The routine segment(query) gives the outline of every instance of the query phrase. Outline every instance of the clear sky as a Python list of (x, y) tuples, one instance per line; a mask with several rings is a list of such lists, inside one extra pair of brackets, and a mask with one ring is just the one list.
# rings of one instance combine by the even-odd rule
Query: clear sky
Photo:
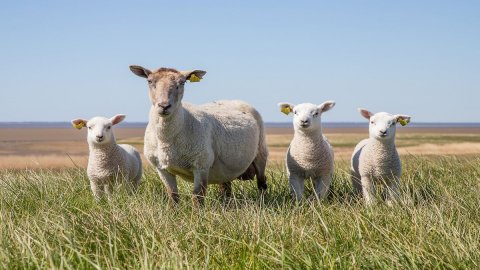
[(218, 99), (243, 99), (254, 105), (269, 122), (285, 122), (291, 119), (280, 113), (276, 104), (281, 101), (320, 103), (329, 99), (337, 101), (337, 106), (323, 116), (324, 121), (363, 121), (356, 108), (365, 107), (375, 111), (410, 114), (417, 122), (480, 122), (480, 1), (198, 1), (20, 1), (2, 1), (0, 8), (0, 121), (68, 121), (73, 118), (124, 113), (129, 121), (146, 121), (149, 105), (146, 82), (129, 71), (128, 65), (136, 64), (151, 68), (170, 67), (182, 70), (202, 69), (208, 72), (200, 83), (187, 84), (184, 100), (193, 103), (203, 103)]

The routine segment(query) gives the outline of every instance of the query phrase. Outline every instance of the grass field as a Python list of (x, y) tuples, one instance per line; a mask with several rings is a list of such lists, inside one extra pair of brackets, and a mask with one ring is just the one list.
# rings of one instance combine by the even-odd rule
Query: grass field
[(157, 176), (151, 169), (146, 172), (144, 182), (136, 196), (128, 196), (121, 186), (112, 201), (97, 204), (91, 196), (87, 178), (83, 169), (21, 171), (15, 170), (0, 171), (0, 269), (35, 268), (116, 268), (120, 269), (143, 268), (294, 268), (306, 269), (323, 267), (328, 268), (478, 268), (480, 263), (480, 168), (480, 159), (447, 157), (423, 158), (405, 156), (405, 173), (402, 179), (402, 202), (391, 208), (381, 203), (368, 209), (352, 197), (346, 163), (337, 164), (336, 175), (330, 197), (324, 203), (311, 200), (295, 206), (290, 199), (284, 172), (281, 168), (269, 170), (270, 190), (267, 196), (259, 199), (254, 182), (234, 182), (234, 200), (222, 201), (216, 186), (211, 186), (206, 206), (202, 209), (193, 208), (190, 202), (190, 186), (182, 181), (180, 189), (185, 193), (178, 208), (171, 205)]
[[(235, 181), (233, 187), (233, 199), (226, 201), (222, 199), (217, 186), (210, 186), (205, 208), (193, 208), (190, 198), (191, 185), (179, 180), (182, 195), (181, 203), (176, 207), (169, 203), (164, 188), (155, 172), (147, 166), (142, 186), (134, 196), (128, 195), (124, 187), (119, 187), (112, 201), (96, 203), (89, 189), (88, 179), (83, 168), (0, 169), (0, 269), (37, 268), (94, 269), (208, 268), (246, 269), (281, 268), (309, 269), (318, 268), (385, 268), (389, 269), (422, 268), (479, 269), (480, 262), (480, 157), (473, 153), (449, 155), (439, 152), (434, 155), (413, 155), (401, 149), (404, 170), (400, 203), (392, 208), (380, 203), (367, 208), (353, 196), (348, 175), (348, 158), (341, 156), (336, 160), (336, 171), (332, 189), (326, 201), (307, 200), (296, 206), (291, 200), (284, 169), (277, 159), (270, 163), (268, 170), (269, 192), (265, 197), (259, 198), (254, 181)], [(410, 147), (425, 145), (438, 146), (463, 143), (466, 136), (471, 138), (470, 143), (477, 144), (474, 135), (406, 133), (399, 135), (399, 146)], [(365, 135), (355, 133), (329, 137), (337, 148), (351, 149), (353, 141)], [(288, 135), (277, 137), (270, 135), (269, 142), (272, 152), (283, 152)], [(312, 188), (309, 184), (307, 192), (311, 193)]]

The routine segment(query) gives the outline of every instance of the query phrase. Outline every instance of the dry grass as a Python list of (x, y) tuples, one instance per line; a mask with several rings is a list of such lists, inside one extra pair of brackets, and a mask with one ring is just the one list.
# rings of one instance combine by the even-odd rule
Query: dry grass
[[(76, 166), (82, 167), (86, 166), (88, 154), (88, 147), (85, 139), (86, 135), (86, 130), (79, 131), (66, 128), (38, 129), (18, 128), (20, 129), (0, 129), (0, 169), (14, 168), (18, 169), (27, 168), (72, 168)], [(480, 154), (480, 137), (475, 129), (411, 129), (399, 130), (397, 141), (400, 154), (431, 155), (471, 155)], [(327, 129), (325, 134), (333, 145), (337, 160), (348, 160), (356, 144), (362, 139), (367, 137), (367, 130), (360, 128), (337, 128), (335, 129)], [(266, 131), (270, 154), (270, 163), (278, 163), (284, 159), (285, 153), (293, 135), (293, 130), (285, 128), (271, 128)], [(143, 139), (144, 129), (138, 128), (117, 128), (116, 133), (119, 142), (133, 144), (139, 151), (143, 153)]]

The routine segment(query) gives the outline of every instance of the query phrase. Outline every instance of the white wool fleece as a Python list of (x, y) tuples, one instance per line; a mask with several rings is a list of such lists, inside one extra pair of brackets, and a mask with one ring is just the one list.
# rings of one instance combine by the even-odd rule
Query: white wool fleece
[(113, 189), (113, 185), (120, 181), (127, 181), (134, 190), (138, 187), (142, 174), (142, 163), (139, 152), (133, 146), (124, 144), (118, 145), (113, 134), (112, 126), (121, 122), (126, 117), (123, 115), (116, 115), (110, 119), (103, 117), (95, 117), (89, 120), (78, 119), (72, 120), (72, 124), (77, 128), (87, 127), (88, 131), (87, 139), (89, 146), (89, 157), (87, 171), (91, 186), (92, 192), (97, 200), (101, 199), (105, 193), (110, 197)]
[(356, 192), (362, 194), (367, 204), (371, 204), (374, 201), (375, 187), (376, 183), (385, 187), (384, 196), (389, 204), (398, 199), (398, 191), (400, 183), (401, 169), (401, 161), (395, 146), (396, 124), (398, 123), (407, 124), (410, 120), (410, 116), (406, 115), (393, 115), (385, 112), (381, 112), (374, 114), (365, 109), (358, 109), (362, 116), (369, 120), (369, 138), (361, 141), (355, 148), (352, 156), (351, 165), (351, 170), (352, 184)]
[(304, 192), (304, 183), (305, 179), (312, 179), (314, 184), (315, 193), (318, 198), (324, 198), (328, 191), (332, 179), (334, 167), (334, 155), (332, 147), (322, 132), (321, 123), (321, 114), (331, 109), (335, 106), (335, 101), (327, 101), (319, 105), (307, 103), (295, 105), (288, 103), (279, 103), (280, 110), (286, 114), (293, 112), (294, 115), (293, 122), (295, 133), (287, 152), (286, 159), (286, 164), (289, 176), (289, 182), (297, 200), (301, 200)]

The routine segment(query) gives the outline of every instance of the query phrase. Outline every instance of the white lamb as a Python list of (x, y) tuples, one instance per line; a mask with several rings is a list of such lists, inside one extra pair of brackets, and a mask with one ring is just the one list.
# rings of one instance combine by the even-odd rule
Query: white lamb
[(95, 117), (89, 120), (77, 119), (71, 121), (75, 128), (80, 129), (84, 126), (88, 128), (87, 140), (89, 145), (89, 156), (87, 172), (90, 181), (91, 189), (96, 199), (99, 200), (103, 197), (104, 193), (110, 198), (113, 190), (113, 185), (121, 181), (126, 181), (134, 192), (139, 185), (142, 175), (142, 162), (139, 153), (133, 146), (124, 144), (117, 144), (112, 130), (112, 126), (117, 124), (125, 119), (125, 115), (116, 115), (110, 119), (103, 117)]
[(409, 122), (411, 117), (407, 115), (393, 115), (383, 112), (373, 114), (369, 111), (365, 109), (358, 109), (362, 116), (369, 120), (369, 139), (362, 140), (356, 147), (353, 153), (351, 163), (351, 170), (352, 184), (356, 193), (362, 193), (366, 204), (370, 204), (374, 202), (375, 194), (375, 188), (374, 186), (378, 184), (384, 186), (384, 194), (387, 204), (391, 205), (393, 201), (398, 199), (399, 182), (401, 174), (401, 162), (395, 144), (396, 123), (400, 123), (405, 126)]
[(315, 194), (318, 198), (324, 198), (328, 192), (330, 184), (332, 180), (334, 165), (334, 152), (329, 142), (322, 133), (321, 124), (321, 114), (335, 107), (335, 101), (327, 101), (319, 105), (307, 103), (296, 105), (285, 103), (278, 104), (282, 112), (288, 115), (291, 112), (295, 113), (293, 121), (295, 133), (286, 155), (286, 164), (289, 176), (289, 182), (297, 200), (301, 201), (304, 191), (304, 183), (305, 179), (313, 179)]
[(221, 184), (225, 195), (229, 195), (231, 191), (231, 181), (237, 178), (244, 179), (252, 179), (257, 175), (257, 187), (262, 191), (267, 188), (265, 173), (268, 152), (265, 139), (263, 122), (260, 114), (252, 107), (243, 101), (219, 101), (202, 105), (193, 105), (182, 102), (185, 81), (198, 82), (207, 72), (199, 70), (189, 71), (179, 71), (168, 68), (161, 68), (153, 72), (140, 66), (130, 66), (131, 71), (138, 76), (146, 78), (149, 86), (149, 94), (152, 105), (150, 110), (149, 121), (145, 134), (144, 154), (153, 166), (155, 166), (171, 197), (176, 203), (178, 199), (177, 176), (193, 183), (194, 203), (201, 204), (206, 193), (207, 184)]

